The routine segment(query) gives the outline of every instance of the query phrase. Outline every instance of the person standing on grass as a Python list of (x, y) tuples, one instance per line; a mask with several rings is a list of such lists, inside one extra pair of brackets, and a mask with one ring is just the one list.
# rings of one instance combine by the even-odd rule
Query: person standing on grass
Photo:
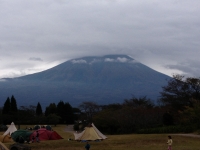
[(168, 150), (172, 150), (172, 144), (173, 142), (171, 136), (168, 136), (168, 141), (167, 142), (168, 146)]
[(37, 129), (36, 134), (36, 142), (39, 142), (39, 133)]
[(90, 149), (90, 144), (87, 142), (86, 146), (85, 144), (85, 149), (88, 150)]

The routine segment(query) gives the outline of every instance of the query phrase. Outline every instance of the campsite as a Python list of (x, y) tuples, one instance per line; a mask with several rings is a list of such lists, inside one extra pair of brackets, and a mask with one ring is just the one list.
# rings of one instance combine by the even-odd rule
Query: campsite
[[(106, 150), (148, 150), (160, 150), (167, 149), (167, 145), (166, 143), (168, 134), (124, 134), (122, 135), (106, 135), (107, 139), (100, 141), (89, 141), (89, 142), (91, 146), (91, 150), (101, 150), (99, 149)], [(31, 144), (23, 143), (26, 145), (30, 146), (32, 150), (55, 150), (53, 149), (60, 150), (84, 150), (84, 148), (85, 142), (73, 140), (76, 138), (74, 136), (75, 131), (67, 131), (67, 126), (65, 125), (58, 125), (55, 127), (53, 127), (53, 130), (57, 132), (63, 139), (55, 140), (49, 140), (41, 141), (40, 143), (34, 142), (36, 143), (29, 143)], [(200, 144), (199, 139), (200, 141), (200, 137), (196, 136), (184, 136), (176, 134), (172, 134), (173, 142), (173, 149), (182, 150), (199, 150)], [(3, 144), (6, 146), (7, 148), (15, 142), (8, 142)], [(28, 125), (21, 125), (21, 129), (25, 129)], [(0, 132), (1, 136), (5, 132)]]

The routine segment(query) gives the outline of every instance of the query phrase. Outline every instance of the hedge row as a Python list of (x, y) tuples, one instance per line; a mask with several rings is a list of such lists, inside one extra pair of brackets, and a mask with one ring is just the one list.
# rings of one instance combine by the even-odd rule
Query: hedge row
[(183, 126), (180, 125), (176, 126), (167, 126), (154, 128), (144, 129), (140, 129), (136, 132), (138, 133), (141, 134), (146, 134), (161, 133), (190, 133), (195, 131), (196, 129), (197, 128), (193, 125)]

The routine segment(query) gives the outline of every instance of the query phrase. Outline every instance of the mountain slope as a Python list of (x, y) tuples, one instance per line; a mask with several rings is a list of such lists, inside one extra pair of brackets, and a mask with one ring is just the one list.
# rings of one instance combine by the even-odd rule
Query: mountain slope
[(161, 87), (167, 84), (166, 80), (170, 78), (169, 76), (160, 73), (136, 61), (132, 58), (126, 55), (108, 55), (100, 57), (86, 57), (75, 59), (70, 60), (63, 63), (57, 66), (42, 72), (11, 79), (6, 79), (6, 81), (0, 83), (0, 99), (5, 100), (9, 96), (14, 95), (20, 105), (30, 105), (28, 104), (36, 105), (39, 101), (44, 108), (50, 103), (54, 102), (56, 103), (61, 100), (68, 102), (73, 106), (77, 106), (84, 101), (95, 101), (99, 104), (120, 103), (127, 98), (131, 98), (133, 95), (138, 97), (141, 96), (146, 96), (149, 98), (156, 100), (159, 95), (159, 91), (161, 91)]

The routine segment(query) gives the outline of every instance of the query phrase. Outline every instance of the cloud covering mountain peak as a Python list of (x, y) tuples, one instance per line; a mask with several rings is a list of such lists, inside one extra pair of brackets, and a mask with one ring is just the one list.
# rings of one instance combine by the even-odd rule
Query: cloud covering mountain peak
[(98, 57), (86, 57), (75, 59), (70, 60), (71, 63), (74, 64), (90, 64), (102, 62), (111, 62), (126, 63), (136, 63), (137, 61), (130, 57), (126, 55), (104, 55), (106, 56)]

